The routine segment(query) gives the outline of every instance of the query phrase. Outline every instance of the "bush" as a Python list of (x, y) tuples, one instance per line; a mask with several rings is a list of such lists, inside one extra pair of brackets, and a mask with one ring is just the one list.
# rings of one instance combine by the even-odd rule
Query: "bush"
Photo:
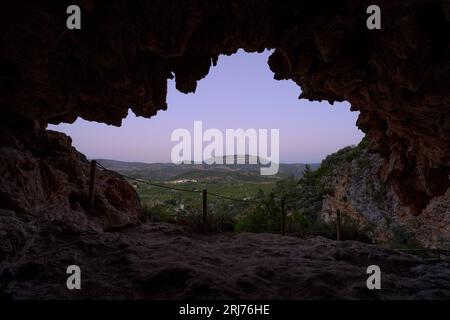
[(269, 193), (265, 193), (260, 189), (256, 198), (261, 204), (248, 208), (246, 213), (238, 217), (235, 230), (239, 232), (255, 232), (259, 233), (263, 232), (274, 233), (279, 233), (281, 226), (281, 213), (280, 204), (275, 201), (275, 194), (273, 191)]
[(208, 218), (208, 230), (219, 232), (228, 231), (234, 231), (235, 226), (236, 222), (236, 214), (235, 212), (236, 208), (233, 204), (222, 201), (218, 201), (213, 203), (212, 208), (210, 208)]
[(144, 205), (143, 209), (144, 213), (145, 221), (156, 222), (174, 222), (174, 217), (168, 212), (167, 207), (163, 204), (154, 204), (150, 206), (148, 205)]
[(327, 237), (330, 237), (329, 226), (319, 218), (315, 218), (308, 214), (303, 213), (298, 209), (294, 209), (288, 217), (287, 222), (287, 231), (288, 233), (302, 237), (315, 235), (319, 235)]
[[(306, 165), (302, 173), (302, 177), (297, 181), (293, 176), (277, 181), (271, 191), (267, 192), (259, 190), (255, 198), (257, 204), (230, 202), (226, 200), (214, 200), (209, 203), (206, 230), (214, 232), (228, 231), (265, 233), (281, 233), (281, 199), (285, 199), (285, 206), (287, 213), (286, 222), (287, 232), (301, 236), (314, 235), (319, 235), (336, 240), (336, 224), (327, 224), (320, 216), (324, 197), (332, 192), (330, 188), (331, 180), (339, 169), (340, 165), (358, 159), (358, 167), (363, 168), (371, 164), (368, 158), (359, 159), (363, 149), (367, 144), (367, 139), (363, 139), (359, 145), (345, 148), (327, 157), (317, 170), (312, 170), (310, 165)], [(170, 199), (165, 201), (164, 205), (155, 205), (146, 209), (147, 215), (151, 221), (157, 221), (176, 222), (187, 226), (194, 231), (205, 231), (201, 203), (196, 199), (184, 199), (185, 206), (184, 215), (180, 215), (180, 210), (176, 208), (178, 202)], [(341, 230), (341, 238), (345, 240), (353, 240), (370, 242), (371, 227), (362, 227), (356, 222), (343, 215)], [(175, 213), (175, 215), (170, 215), (169, 210)]]
[(373, 243), (370, 236), (373, 232), (373, 226), (369, 225), (364, 226), (344, 214), (342, 217), (341, 228), (341, 240), (351, 240), (363, 242), (368, 243)]
[[(206, 229), (203, 222), (203, 210), (200, 204), (191, 204), (184, 210), (171, 214), (167, 214), (167, 209), (162, 212), (170, 217), (169, 218), (160, 220), (158, 220), (173, 223), (177, 223), (186, 226), (191, 232), (218, 232), (233, 231), (236, 221), (234, 212), (232, 206), (228, 203), (220, 201), (211, 203), (208, 206), (208, 210), (206, 224)], [(153, 214), (158, 213), (159, 207), (152, 209)]]
[(273, 225), (272, 227), (271, 222), (268, 218), (267, 215), (263, 210), (257, 209), (242, 216), (237, 222), (235, 228), (236, 232), (254, 232), (256, 233), (269, 232), (273, 230)]

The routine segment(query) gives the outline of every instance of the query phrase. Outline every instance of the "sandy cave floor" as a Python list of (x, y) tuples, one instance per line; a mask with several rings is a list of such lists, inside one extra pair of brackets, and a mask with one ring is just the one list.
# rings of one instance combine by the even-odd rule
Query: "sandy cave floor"
[[(233, 233), (197, 235), (188, 233), (182, 228), (174, 225), (152, 223), (113, 233), (95, 233), (55, 239), (51, 242), (36, 243), (16, 265), (5, 265), (0, 272), (0, 294), (3, 298), (22, 299), (226, 299), (419, 299), (441, 299), (450, 298), (450, 265), (443, 263), (427, 263), (417, 257), (353, 241), (338, 242), (320, 237), (304, 239), (269, 234)], [(379, 265), (382, 272), (382, 290), (367, 290), (366, 285), (366, 267), (372, 264)], [(82, 273), (82, 289), (70, 291), (66, 287), (66, 267), (73, 264), (79, 265)]]

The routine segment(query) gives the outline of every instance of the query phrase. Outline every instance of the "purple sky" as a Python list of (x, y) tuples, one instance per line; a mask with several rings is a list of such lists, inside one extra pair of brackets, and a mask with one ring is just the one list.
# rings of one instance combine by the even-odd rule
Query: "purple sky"
[(199, 82), (196, 93), (186, 95), (176, 91), (174, 81), (168, 83), (168, 111), (158, 111), (158, 115), (150, 119), (136, 117), (131, 111), (120, 128), (79, 119), (73, 124), (62, 124), (58, 126), (49, 126), (49, 129), (65, 132), (72, 137), (74, 146), (89, 158), (103, 158), (127, 161), (154, 162), (170, 162), (171, 149), (177, 143), (170, 140), (172, 130), (179, 128), (185, 128), (192, 132), (194, 120), (203, 120), (203, 130), (214, 128), (222, 130), (224, 135), (227, 128), (232, 129), (280, 129), (280, 161), (285, 163), (300, 162), (319, 162), (327, 155), (345, 146), (358, 143), (364, 135), (356, 126), (357, 112), (350, 112), (348, 103), (336, 103), (332, 106), (326, 102), (310, 102), (306, 100), (297, 100), (301, 90), (293, 81), (275, 81), (267, 63), (270, 51), (259, 54), (240, 51), (233, 56), (220, 56), (217, 67), (212, 67), (207, 77)]

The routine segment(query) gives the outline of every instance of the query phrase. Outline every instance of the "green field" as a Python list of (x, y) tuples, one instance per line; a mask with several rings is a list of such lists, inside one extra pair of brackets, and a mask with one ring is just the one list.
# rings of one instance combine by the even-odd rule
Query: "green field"
[[(280, 164), (278, 174), (271, 176), (261, 176), (261, 165), (257, 164), (186, 164), (156, 163), (152, 164), (140, 163), (130, 163), (118, 161), (101, 159), (97, 161), (110, 170), (115, 171), (127, 177), (137, 192), (141, 200), (145, 220), (157, 222), (161, 221), (178, 223), (188, 225), (194, 230), (203, 228), (207, 225), (208, 230), (223, 231), (256, 231), (279, 232), (281, 197), (285, 197), (289, 193), (295, 193), (297, 183), (305, 170), (312, 167), (318, 167), (318, 163), (310, 166), (301, 163), (293, 164)], [(206, 188), (208, 193), (207, 200), (207, 222), (203, 216), (203, 192)], [(292, 196), (289, 203), (294, 207), (296, 197)]]
[(212, 193), (235, 199), (244, 200), (248, 200), (257, 198), (257, 194), (264, 192), (271, 192), (275, 185), (274, 181), (260, 182), (256, 182), (238, 181), (231, 183), (224, 181), (215, 181), (192, 182), (176, 184), (168, 182), (159, 182), (158, 184), (165, 186), (188, 190), (199, 190), (194, 192), (186, 192), (166, 189), (161, 187), (151, 186), (144, 183), (133, 183), (141, 199), (145, 212), (146, 219), (150, 221), (158, 221), (175, 222), (189, 225), (193, 229), (203, 228), (202, 218), (203, 212), (203, 189), (207, 190), (208, 229), (218, 231), (230, 231), (235, 229), (235, 226), (240, 217), (245, 215), (256, 206), (259, 205), (260, 201), (236, 201), (214, 196)]
[[(159, 184), (170, 187), (192, 190), (200, 190), (197, 193), (176, 191), (148, 185), (143, 183), (131, 182), (136, 189), (141, 199), (142, 203), (146, 206), (152, 206), (156, 204), (171, 202), (173, 203), (194, 204), (200, 203), (202, 199), (201, 191), (205, 189), (210, 192), (237, 199), (252, 198), (256, 196), (258, 190), (269, 191), (274, 187), (274, 182), (270, 181), (264, 182), (250, 182), (240, 181), (231, 183), (215, 181), (207, 183), (203, 182), (194, 183), (190, 182), (181, 184), (177, 184), (161, 182)], [(210, 195), (208, 199), (210, 203), (218, 201), (217, 197)], [(222, 201), (229, 201), (227, 200), (219, 199)]]

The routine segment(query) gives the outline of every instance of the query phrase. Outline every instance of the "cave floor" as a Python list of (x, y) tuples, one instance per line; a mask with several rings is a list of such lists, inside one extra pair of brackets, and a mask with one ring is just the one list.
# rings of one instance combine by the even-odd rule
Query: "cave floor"
[[(441, 299), (450, 297), (450, 266), (444, 263), (430, 264), (417, 257), (354, 241), (337, 242), (320, 237), (304, 239), (268, 234), (230, 233), (197, 235), (189, 233), (179, 226), (161, 223), (151, 223), (111, 233), (89, 233), (60, 239), (56, 238), (49, 242), (38, 242), (17, 262), (0, 270), (0, 296), (16, 299), (270, 299), (419, 299)], [(66, 286), (66, 268), (70, 265), (77, 265), (81, 267), (82, 290), (68, 290)], [(373, 263), (381, 267), (381, 290), (368, 290), (366, 286), (366, 268)]]

